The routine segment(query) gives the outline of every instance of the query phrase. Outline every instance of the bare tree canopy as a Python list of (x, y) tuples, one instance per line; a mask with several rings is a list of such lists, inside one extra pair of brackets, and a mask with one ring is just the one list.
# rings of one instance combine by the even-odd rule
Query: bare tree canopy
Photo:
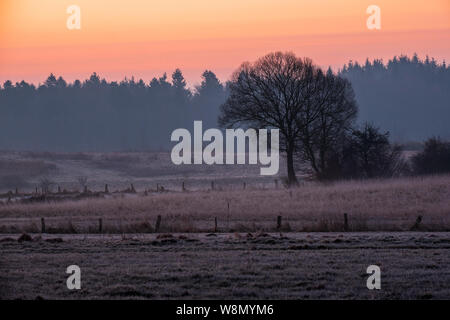
[(315, 99), (318, 99), (311, 106), (314, 112), (314, 118), (300, 124), (301, 131), (298, 140), (299, 145), (297, 149), (300, 159), (308, 163), (311, 167), (315, 176), (321, 179), (328, 169), (330, 162), (330, 157), (344, 145), (346, 136), (350, 133), (356, 119), (357, 112), (357, 108), (352, 87), (348, 80), (342, 78), (335, 75), (330, 70), (325, 74), (318, 72), (315, 81), (315, 85), (317, 88)]
[[(317, 150), (325, 150), (327, 146), (332, 144), (336, 134), (351, 123), (356, 116), (357, 109), (350, 83), (338, 77), (331, 72), (325, 73), (308, 58), (298, 58), (292, 53), (277, 52), (268, 54), (252, 64), (247, 62), (234, 72), (232, 79), (229, 85), (230, 96), (221, 107), (221, 115), (218, 122), (223, 126), (247, 126), (255, 128), (278, 128), (280, 132), (280, 150), (285, 152), (287, 159), (288, 181), (290, 185), (297, 183), (294, 167), (294, 155), (300, 152), (305, 160), (314, 161)], [(321, 147), (317, 147), (318, 142), (322, 143)], [(323, 144), (323, 138), (328, 140)], [(323, 134), (318, 140), (319, 133)]]

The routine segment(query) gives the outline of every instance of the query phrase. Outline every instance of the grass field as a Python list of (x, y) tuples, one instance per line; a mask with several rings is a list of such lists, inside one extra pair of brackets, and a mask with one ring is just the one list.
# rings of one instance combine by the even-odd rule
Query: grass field
[[(450, 234), (421, 232), (381, 233), (345, 233), (225, 234), (210, 236), (205, 234), (163, 235), (53, 235), (35, 236), (34, 241), (18, 243), (16, 235), (0, 235), (0, 299), (246, 299), (450, 299)], [(81, 268), (81, 290), (68, 290), (66, 286), (66, 268), (74, 263)], [(365, 269), (373, 263), (381, 268), (381, 290), (367, 290), (366, 283), (368, 276)]]
[(325, 185), (311, 182), (297, 188), (289, 189), (258, 189), (211, 191), (165, 192), (107, 195), (103, 198), (31, 204), (12, 204), (0, 206), (0, 233), (41, 232), (41, 217), (46, 220), (46, 231), (50, 233), (98, 233), (99, 218), (102, 218), (104, 233), (134, 233), (153, 232), (157, 216), (162, 216), (160, 232), (214, 232), (216, 217), (219, 231), (233, 232), (258, 231), (277, 231), (277, 216), (282, 216), (281, 231), (344, 231), (344, 213), (348, 214), (348, 231), (409, 231), (419, 215), (423, 217), (419, 230), (438, 231), (450, 231), (450, 176), (437, 176), (432, 177), (383, 180), (339, 182)]
[[(257, 168), (233, 166), (229, 168), (199, 167), (178, 168), (169, 163), (168, 154), (82, 154), (0, 153), (0, 162), (10, 169), (0, 170), (3, 191), (15, 189), (12, 183), (23, 182), (19, 193), (0, 194), (0, 299), (314, 299), (450, 299), (450, 175), (360, 181), (346, 181), (323, 184), (302, 178), (299, 187), (287, 189), (282, 186), (282, 176), (261, 178)], [(39, 179), (47, 177), (69, 193), (52, 193), (36, 202), (28, 202)], [(74, 263), (82, 269), (82, 290), (71, 291), (66, 288), (66, 268)], [(382, 274), (382, 290), (368, 290), (366, 268), (373, 264), (380, 266)], [(98, 192), (81, 192), (76, 178), (88, 176), (88, 189)], [(132, 182), (137, 192), (114, 192), (129, 187)], [(23, 232), (29, 235), (28, 241), (17, 241)], [(105, 184), (109, 184), (111, 193), (101, 192)], [(41, 218), (45, 220), (45, 232), (41, 233)], [(155, 228), (158, 215), (161, 219), (159, 230)], [(164, 187), (164, 191), (156, 190), (156, 184)], [(281, 227), (277, 224), (278, 216), (282, 216)], [(181, 186), (184, 181), (187, 191), (182, 191)], [(348, 226), (344, 222), (344, 213), (348, 218)]]

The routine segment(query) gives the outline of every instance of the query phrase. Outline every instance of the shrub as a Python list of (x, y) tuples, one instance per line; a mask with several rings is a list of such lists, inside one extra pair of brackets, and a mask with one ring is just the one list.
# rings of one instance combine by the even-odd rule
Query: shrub
[(450, 142), (446, 142), (442, 141), (439, 137), (432, 137), (425, 142), (424, 146), (424, 150), (412, 157), (412, 162), (414, 173), (419, 174), (429, 174), (450, 173)]
[(402, 175), (408, 171), (408, 167), (406, 162), (403, 158), (400, 146), (389, 143), (389, 132), (381, 133), (378, 128), (366, 123), (361, 129), (354, 129), (349, 133), (344, 136), (339, 144), (335, 146), (333, 151), (327, 160), (327, 169), (320, 178), (329, 180), (332, 179), (359, 179), (368, 178), (391, 177)]

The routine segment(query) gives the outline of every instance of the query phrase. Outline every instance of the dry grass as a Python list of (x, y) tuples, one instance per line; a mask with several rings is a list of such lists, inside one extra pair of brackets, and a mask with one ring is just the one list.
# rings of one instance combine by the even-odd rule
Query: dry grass
[[(206, 232), (214, 230), (214, 218), (218, 217), (218, 226), (220, 231), (268, 231), (276, 229), (276, 216), (281, 215), (283, 219), (282, 229), (286, 231), (343, 231), (343, 213), (349, 213), (349, 231), (399, 231), (408, 230), (414, 223), (418, 215), (423, 216), (422, 229), (438, 231), (450, 230), (450, 175), (442, 176), (388, 180), (356, 181), (334, 183), (326, 185), (315, 183), (311, 183), (294, 189), (229, 191), (178, 192), (145, 195), (141, 194), (115, 198), (35, 204), (13, 204), (0, 207), (0, 232), (39, 231), (41, 216), (46, 219), (49, 233), (53, 229), (58, 233), (73, 230), (81, 233), (96, 232), (99, 218), (103, 218), (103, 231), (107, 233), (140, 232), (152, 232), (157, 215), (162, 215), (161, 231), (180, 232)], [(228, 202), (231, 208), (228, 213)], [(70, 223), (70, 227), (63, 227)]]

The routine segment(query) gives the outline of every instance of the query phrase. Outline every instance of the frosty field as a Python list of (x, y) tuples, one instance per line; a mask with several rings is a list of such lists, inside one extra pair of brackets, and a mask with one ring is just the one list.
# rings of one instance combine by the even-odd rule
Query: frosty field
[[(91, 154), (0, 153), (2, 190), (0, 197), (0, 299), (332, 299), (450, 299), (450, 175), (375, 180), (319, 183), (302, 177), (299, 187), (285, 189), (282, 183), (283, 177), (260, 178), (257, 168), (233, 166), (231, 170), (224, 167), (174, 167), (165, 153)], [(74, 264), (81, 267), (83, 289), (70, 291), (66, 286), (66, 267)], [(367, 290), (368, 265), (378, 265), (381, 269), (382, 290)], [(44, 197), (34, 190), (44, 176), (54, 181), (53, 189)], [(81, 176), (88, 177), (87, 192), (83, 192), (76, 179)], [(29, 234), (29, 241), (17, 241), (23, 233)], [(125, 190), (132, 184), (136, 189), (135, 193)], [(105, 183), (109, 185), (110, 193), (103, 192)], [(45, 229), (42, 233), (42, 218), (45, 222)], [(68, 192), (58, 192), (56, 186)], [(349, 221), (345, 225), (344, 213)], [(158, 215), (161, 219), (157, 231)]]
[[(450, 232), (434, 233), (419, 232), (381, 233), (258, 233), (220, 234), (214, 235), (200, 234), (128, 235), (53, 235), (35, 236), (33, 241), (18, 243), (16, 235), (0, 235), (0, 298), (7, 299), (224, 299), (450, 299)], [(66, 286), (66, 267), (75, 263), (81, 267), (81, 290), (68, 290)], [(381, 290), (368, 290), (366, 286), (366, 267), (372, 263), (381, 267)]]

